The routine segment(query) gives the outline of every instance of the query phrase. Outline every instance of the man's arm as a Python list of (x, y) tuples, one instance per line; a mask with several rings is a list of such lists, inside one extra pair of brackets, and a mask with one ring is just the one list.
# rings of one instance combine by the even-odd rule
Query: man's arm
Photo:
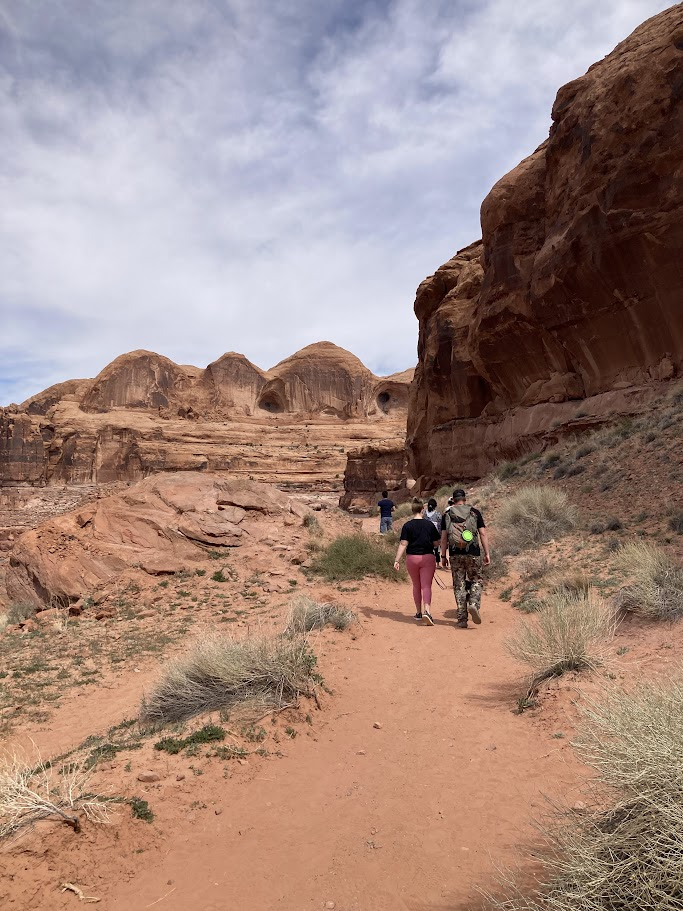
[(447, 532), (444, 528), (441, 533), (441, 539), (440, 543), (442, 563), (446, 566), (448, 565), (448, 537)]
[(488, 565), (491, 563), (489, 543), (488, 535), (488, 531), (486, 527), (479, 528), (479, 535), (483, 549), (484, 555), (484, 565)]

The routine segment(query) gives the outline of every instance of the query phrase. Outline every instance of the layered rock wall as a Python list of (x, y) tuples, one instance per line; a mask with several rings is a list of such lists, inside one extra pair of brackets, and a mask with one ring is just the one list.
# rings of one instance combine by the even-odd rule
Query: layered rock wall
[(549, 139), (495, 186), (482, 205), (482, 241), (461, 251), (420, 286), (414, 306), (419, 323), (419, 360), (409, 408), (408, 443), (412, 471), (428, 486), (436, 479), (478, 477), (501, 458), (510, 458), (539, 445), (589, 414), (595, 420), (646, 407), (656, 383), (679, 376), (683, 362), (683, 7), (680, 3), (645, 23), (585, 75), (560, 89), (554, 105)]
[(53, 386), (19, 406), (0, 409), (0, 486), (134, 482), (159, 471), (214, 471), (264, 481), (340, 487), (347, 448), (387, 440), (397, 443), (404, 440), (408, 392), (412, 371), (386, 378), (375, 377), (355, 356), (327, 342), (308, 347), (265, 373), (241, 355), (230, 351), (204, 369), (178, 365), (155, 353), (139, 350), (117, 358), (93, 380), (75, 380)]
[(340, 507), (351, 512), (365, 512), (376, 503), (378, 493), (386, 488), (395, 502), (401, 502), (408, 496), (407, 453), (404, 443), (365, 446), (349, 452), (344, 477), (344, 491), (339, 502)]

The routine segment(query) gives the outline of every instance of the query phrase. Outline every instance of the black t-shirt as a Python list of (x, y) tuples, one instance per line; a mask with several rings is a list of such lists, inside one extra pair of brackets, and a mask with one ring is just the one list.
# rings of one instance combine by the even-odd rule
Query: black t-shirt
[(408, 521), (403, 526), (401, 533), (401, 541), (407, 542), (406, 554), (410, 555), (424, 555), (433, 554), (435, 544), (440, 538), (440, 534), (433, 523), (427, 519), (417, 518)]
[(395, 505), (391, 500), (387, 498), (383, 498), (377, 504), (380, 509), (380, 514), (381, 518), (392, 518), (392, 511)]
[[(449, 552), (451, 556), (458, 555), (481, 556), (481, 550), (478, 543), (473, 542), (467, 550), (465, 551), (449, 546)], [(476, 516), (477, 520), (477, 529), (485, 528), (486, 526), (481, 512), (472, 506), (472, 510)], [(441, 529), (443, 531), (447, 530), (446, 521), (446, 511), (442, 516)]]

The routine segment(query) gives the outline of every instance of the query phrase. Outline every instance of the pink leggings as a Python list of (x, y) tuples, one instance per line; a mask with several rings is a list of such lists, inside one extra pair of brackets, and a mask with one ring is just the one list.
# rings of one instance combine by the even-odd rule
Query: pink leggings
[(407, 555), (406, 564), (408, 572), (412, 581), (414, 602), (418, 612), (421, 612), (422, 602), (426, 608), (431, 607), (432, 583), (436, 568), (436, 561), (433, 554), (426, 555)]

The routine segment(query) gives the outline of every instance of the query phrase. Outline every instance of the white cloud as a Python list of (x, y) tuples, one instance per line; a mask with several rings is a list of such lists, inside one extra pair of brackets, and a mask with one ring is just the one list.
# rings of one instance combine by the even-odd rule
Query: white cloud
[(0, 308), (0, 401), (19, 400), (53, 381), (95, 373), (118, 353), (140, 347), (155, 349), (182, 363), (206, 364), (227, 349), (239, 350), (265, 368), (312, 341), (325, 337), (354, 351), (375, 371), (401, 370), (415, 362), (416, 327), (411, 308), (416, 285), (452, 253), (478, 236), (478, 207), (493, 183), (545, 138), (554, 92), (610, 50), (642, 20), (667, 6), (656, 0), (577, 0), (571, 5), (553, 0), (486, 1), (388, 0), (320, 3), (316, 0), (143, 0), (13, 4), (0, 0)]

